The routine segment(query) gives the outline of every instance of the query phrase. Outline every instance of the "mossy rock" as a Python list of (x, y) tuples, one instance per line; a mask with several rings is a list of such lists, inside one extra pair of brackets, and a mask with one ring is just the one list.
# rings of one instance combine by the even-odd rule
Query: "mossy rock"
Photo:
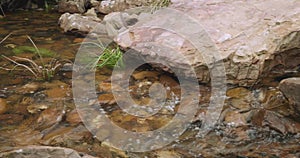
[[(38, 54), (37, 49), (36, 51), (35, 47), (29, 46), (18, 46), (12, 49), (12, 50), (15, 55), (16, 55), (27, 52), (28, 54), (28, 52)], [(55, 53), (52, 51), (44, 48), (40, 48), (38, 49), (39, 51), (41, 56), (44, 57), (54, 57), (56, 53)]]

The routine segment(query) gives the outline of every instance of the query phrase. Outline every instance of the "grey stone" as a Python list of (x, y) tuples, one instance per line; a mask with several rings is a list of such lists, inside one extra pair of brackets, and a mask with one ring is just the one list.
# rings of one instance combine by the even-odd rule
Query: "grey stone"
[(100, 34), (106, 34), (106, 30), (105, 25), (100, 23), (101, 21), (102, 20), (98, 18), (93, 16), (85, 16), (78, 14), (74, 14), (66, 13), (62, 15), (61, 16), (59, 19), (59, 23), (60, 27), (64, 29), (65, 32), (72, 31), (78, 31), (84, 33), (88, 33), (92, 31), (95, 33)]
[[(236, 0), (215, 0), (211, 1), (201, 0), (182, 0), (180, 1), (172, 1), (171, 8), (182, 11), (182, 15), (186, 15), (198, 21), (203, 27), (217, 48), (219, 53), (218, 57), (207, 54), (203, 57), (203, 50), (198, 50), (191, 44), (191, 40), (180, 36), (175, 32), (162, 28), (147, 28), (142, 26), (166, 26), (173, 22), (179, 28), (187, 28), (186, 25), (192, 25), (177, 17), (173, 17), (167, 14), (155, 14), (150, 18), (140, 18), (135, 28), (118, 35), (115, 40), (118, 44), (125, 48), (133, 48), (139, 45), (150, 41), (158, 44), (170, 47), (178, 51), (191, 61), (191, 65), (195, 68), (199, 81), (206, 83), (212, 79), (206, 75), (210, 73), (209, 65), (215, 62), (222, 61), (225, 66), (227, 79), (227, 83), (243, 86), (251, 86), (262, 78), (269, 76), (274, 78), (285, 75), (288, 72), (299, 74), (297, 68), (300, 63), (300, 1), (296, 0), (287, 1), (283, 0), (267, 0), (263, 1), (257, 0), (250, 1)], [(173, 54), (164, 54), (158, 51), (156, 55), (163, 56), (168, 63), (184, 70), (185, 75), (189, 76), (190, 72), (183, 59)], [(198, 29), (194, 28), (190, 30), (190, 34), (206, 34)], [(145, 56), (150, 55), (148, 51), (138, 53)]]
[(84, 13), (85, 11), (85, 5), (87, 2), (87, 0), (60, 0), (58, 4), (58, 11), (62, 13), (68, 12), (71, 13)]
[(99, 12), (104, 13), (102, 14), (107, 14), (112, 12), (116, 12), (123, 11), (130, 8), (145, 6), (149, 6), (156, 0), (103, 0), (97, 8)]

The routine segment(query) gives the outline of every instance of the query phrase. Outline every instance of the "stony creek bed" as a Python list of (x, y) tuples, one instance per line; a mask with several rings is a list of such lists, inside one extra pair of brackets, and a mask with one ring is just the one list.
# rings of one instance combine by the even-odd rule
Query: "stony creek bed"
[[(270, 60), (266, 63), (274, 66), (269, 75), (261, 78), (255, 85), (251, 80), (251, 86), (232, 83), (227, 85), (226, 98), (218, 121), (205, 136), (200, 136), (198, 132), (202, 125), (201, 118), (207, 110), (211, 97), (211, 88), (210, 83), (199, 83), (199, 106), (194, 119), (181, 136), (177, 140), (162, 148), (151, 151), (141, 152), (132, 152), (124, 151), (114, 148), (111, 144), (99, 141), (84, 125), (78, 113), (73, 99), (72, 86), (81, 86), (72, 84), (72, 65), (80, 45), (84, 38), (83, 34), (73, 33), (64, 33), (57, 23), (61, 15), (55, 12), (47, 13), (43, 11), (22, 11), (8, 12), (5, 18), (0, 19), (0, 38), (3, 39), (8, 33), (14, 33), (0, 45), (0, 54), (8, 57), (17, 56), (31, 59), (39, 64), (40, 60), (38, 55), (27, 50), (15, 55), (17, 47), (24, 46), (32, 46), (26, 35), (30, 36), (38, 48), (42, 48), (53, 51), (57, 60), (64, 61), (51, 81), (36, 80), (30, 72), (17, 68), (11, 71), (0, 69), (0, 157), (44, 157), (48, 155), (55, 157), (89, 157), (112, 158), (118, 157), (143, 158), (218, 157), (300, 157), (300, 121), (299, 95), (300, 80), (296, 77), (300, 77), (299, 66), (299, 47), (286, 51), (282, 65), (278, 64), (277, 60)], [(97, 98), (91, 100), (89, 106), (95, 107), (95, 114), (98, 105), (104, 109), (107, 117), (118, 126), (131, 131), (142, 132), (154, 130), (165, 126), (174, 116), (182, 104), (189, 104), (180, 102), (180, 97), (182, 93), (177, 77), (172, 73), (158, 69), (148, 64), (144, 64), (134, 71), (130, 79), (129, 87), (130, 95), (137, 104), (149, 103), (149, 87), (155, 83), (160, 83), (166, 87), (166, 104), (155, 115), (145, 118), (141, 118), (127, 114), (118, 106), (111, 89), (111, 82), (112, 68), (98, 68), (95, 74), (95, 87)], [(110, 137), (113, 133), (109, 128), (100, 125), (102, 137)], [(11, 62), (1, 57), (0, 63), (1, 67), (11, 66)], [(90, 118), (90, 122), (101, 122), (98, 117)], [(44, 57), (43, 61), (50, 62), (53, 57)], [(279, 66), (286, 66), (294, 71), (287, 72), (288, 70)], [(283, 83), (284, 79), (294, 77), (295, 81), (288, 80)], [(293, 59), (295, 64), (286, 64)], [(89, 76), (83, 76), (87, 81)]]

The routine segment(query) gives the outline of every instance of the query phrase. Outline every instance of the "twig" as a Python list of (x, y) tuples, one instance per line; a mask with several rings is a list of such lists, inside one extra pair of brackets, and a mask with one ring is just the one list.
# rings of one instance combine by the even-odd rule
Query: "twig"
[(4, 18), (5, 16), (6, 18), (6, 16), (3, 9), (1, 4), (0, 3), (0, 8)]
[(19, 63), (9, 58), (4, 55), (1, 56), (8, 60), (17, 65), (13, 67), (15, 68), (11, 69), (12, 70), (13, 70), (17, 67), (20, 66), (26, 68), (28, 70), (37, 78), (38, 76), (31, 68), (26, 65)]
[(12, 33), (9, 33), (8, 35), (3, 38), (0, 42), (0, 44), (6, 40), (9, 36), (11, 36)]
[(30, 63), (31, 64), (33, 69), (34, 69), (38, 72), (41, 72), (42, 71), (39, 67), (34, 61), (27, 58), (18, 57), (16, 56), (12, 56), (18, 60), (22, 61), (26, 61)]

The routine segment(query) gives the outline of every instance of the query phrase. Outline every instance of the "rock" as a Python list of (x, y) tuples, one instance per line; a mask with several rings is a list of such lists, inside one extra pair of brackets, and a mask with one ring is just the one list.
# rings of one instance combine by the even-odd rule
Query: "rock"
[(234, 88), (227, 91), (227, 97), (230, 97), (225, 101), (227, 101), (229, 105), (233, 107), (242, 111), (245, 111), (250, 109), (251, 107), (251, 102), (255, 99), (253, 95), (250, 90), (247, 89), (242, 87), (237, 87), (239, 88)]
[(72, 149), (60, 147), (42, 146), (24, 146), (26, 147), (17, 148), (14, 150), (1, 153), (0, 152), (0, 157), (26, 157), (37, 158), (43, 156), (41, 157), (46, 157), (65, 158), (93, 158), (95, 157), (86, 154), (80, 153)]
[(89, 130), (87, 130), (83, 125), (79, 125), (75, 127), (65, 127), (61, 126), (58, 128), (49, 132), (46, 136), (45, 134), (43, 141), (42, 139), (42, 144), (47, 145), (54, 145), (59, 144), (65, 146), (69, 146), (78, 147), (79, 144), (77, 143), (82, 142), (86, 142), (92, 139), (92, 135)]
[(87, 33), (91, 32), (93, 29), (97, 27), (97, 28), (95, 33), (100, 34), (106, 34), (106, 30), (105, 25), (101, 24), (100, 25), (101, 19), (98, 18), (93, 16), (83, 16), (79, 14), (74, 14), (66, 13), (62, 15), (61, 16), (59, 19), (59, 23), (60, 27), (64, 29), (65, 32), (72, 31), (77, 31), (79, 30), (80, 32)]
[(85, 13), (83, 14), (86, 16), (98, 17), (97, 16), (95, 9), (96, 8), (92, 8), (90, 9)]
[(147, 78), (158, 78), (159, 72), (155, 71), (139, 71), (141, 72), (133, 73), (132, 76), (135, 80), (139, 80)]
[(30, 94), (30, 93), (32, 94), (36, 92), (39, 88), (40, 84), (35, 82), (30, 83), (26, 84), (18, 89), (17, 92), (21, 94)]
[(112, 105), (116, 103), (115, 99), (114, 98), (113, 94), (109, 93), (110, 94), (103, 94), (98, 97), (99, 104), (102, 105), (109, 104), (107, 105)]
[(50, 105), (42, 104), (32, 104), (28, 106), (27, 107), (27, 111), (32, 114), (34, 114), (40, 112), (42, 110), (44, 110), (48, 108), (49, 106)]
[[(71, 72), (73, 69), (73, 64), (71, 63), (65, 63), (60, 70), (61, 71), (67, 72)], [(76, 43), (81, 43), (82, 42), (81, 38), (77, 38), (73, 41)]]
[(61, 121), (63, 116), (64, 116), (65, 111), (64, 111), (63, 107), (59, 106), (52, 106), (45, 110), (41, 112), (41, 113), (35, 122), (35, 126), (34, 124), (35, 129), (40, 130), (49, 129), (57, 124)]
[(272, 111), (261, 109), (263, 110), (260, 110), (254, 111), (251, 119), (252, 123), (257, 126), (268, 126), (275, 130), (276, 130), (282, 133), (282, 134), (293, 133), (299, 133), (300, 131), (300, 123), (297, 122), (286, 117), (283, 117), (276, 113)]
[(129, 8), (139, 7), (144, 6), (150, 6), (153, 2), (155, 0), (132, 0), (128, 1), (120, 0), (103, 0), (97, 8), (100, 13), (107, 14), (112, 12), (116, 12), (123, 11)]
[(21, 123), (24, 119), (24, 115), (16, 114), (3, 114), (1, 115), (0, 116), (0, 124), (1, 126), (5, 126), (15, 124), (17, 124)]
[(7, 109), (7, 104), (5, 99), (0, 98), (0, 115), (6, 112), (8, 108)]
[(73, 110), (69, 113), (66, 115), (66, 121), (70, 123), (72, 125), (76, 125), (82, 122), (82, 121), (76, 109)]
[(291, 104), (295, 107), (298, 112), (300, 112), (300, 78), (298, 78), (294, 77), (296, 78), (290, 78), (282, 80), (279, 85), (279, 89), (283, 92), (284, 96), (289, 100), (290, 104)]
[[(141, 47), (146, 49), (143, 44), (148, 43), (165, 46), (177, 51), (188, 59), (190, 64), (194, 67), (198, 80), (203, 83), (209, 82), (210, 78), (208, 66), (206, 66), (223, 60), (227, 78), (227, 83), (245, 86), (252, 86), (260, 79), (270, 75), (279, 74), (280, 77), (289, 72), (297, 73), (297, 67), (300, 63), (300, 53), (299, 48), (300, 42), (300, 1), (295, 0), (289, 1), (279, 0), (275, 2), (271, 0), (261, 1), (257, 0), (253, 1), (228, 1), (222, 0), (215, 2), (201, 0), (197, 1), (183, 0), (185, 1), (174, 1), (170, 7), (184, 12), (175, 16), (173, 13), (168, 14), (169, 10), (156, 12), (148, 18), (139, 18), (139, 21), (131, 29), (120, 34), (114, 40), (124, 48), (129, 48), (141, 50)], [(152, 52), (146, 51), (140, 51), (136, 54), (149, 57), (154, 56), (161, 56), (170, 68), (182, 69), (182, 73), (186, 76), (191, 76), (192, 72), (183, 58), (169, 51)], [(215, 56), (205, 52), (206, 50), (197, 50), (191, 42), (191, 35), (202, 35), (207, 33), (218, 49), (219, 54)], [(204, 30), (199, 29), (199, 25), (189, 23), (187, 16), (195, 18), (203, 26)], [(203, 39), (202, 44), (207, 45), (207, 49), (212, 48), (208, 40)], [(186, 31), (186, 38), (178, 35)], [(166, 29), (168, 25), (175, 33)], [(210, 50), (212, 53), (217, 51)]]
[(247, 121), (250, 113), (249, 112), (245, 113), (240, 113), (237, 111), (227, 111), (225, 115), (224, 122), (225, 123), (231, 126), (240, 126), (247, 125)]
[(103, 82), (99, 83), (98, 89), (99, 87), (99, 92), (111, 92), (111, 87), (112, 89), (111, 84), (110, 82)]
[(174, 151), (157, 151), (156, 154), (157, 157), (160, 158), (180, 158), (181, 157), (180, 154), (179, 154)]
[(85, 12), (85, 8), (86, 0), (62, 0), (60, 1), (59, 2), (58, 7), (58, 11), (61, 13), (69, 12), (70, 13), (83, 13)]

